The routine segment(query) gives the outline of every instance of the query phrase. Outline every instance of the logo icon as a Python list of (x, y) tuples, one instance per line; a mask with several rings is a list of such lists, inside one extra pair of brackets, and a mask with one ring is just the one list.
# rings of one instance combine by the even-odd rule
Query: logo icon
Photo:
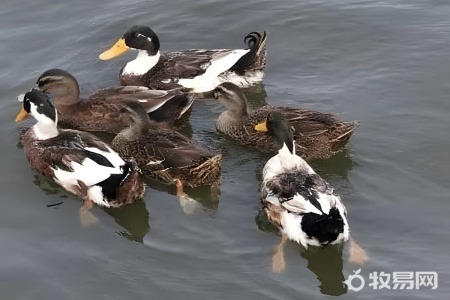
[[(363, 289), (365, 285), (365, 278), (358, 274), (361, 272), (361, 269), (357, 269), (359, 270), (353, 270), (354, 275), (349, 275), (348, 277), (343, 283), (347, 285), (348, 289), (352, 291), (357, 292)], [(359, 280), (359, 285), (353, 285), (353, 280)]]

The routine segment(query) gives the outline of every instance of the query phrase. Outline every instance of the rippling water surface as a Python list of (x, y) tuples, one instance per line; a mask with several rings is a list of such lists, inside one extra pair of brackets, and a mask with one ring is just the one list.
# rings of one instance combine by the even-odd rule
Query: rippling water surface
[[(106, 1), (6, 0), (0, 12), (0, 102), (1, 134), (0, 291), (5, 299), (300, 299), (323, 299), (330, 295), (339, 295), (343, 298), (386, 299), (445, 299), (449, 292), (449, 219), (450, 87), (450, 4), (446, 1), (358, 1), (354, 0), (328, 1), (237, 1), (175, 1), (112, 0)], [(129, 54), (110, 62), (100, 62), (96, 57), (133, 24), (150, 25), (160, 37), (163, 49), (170, 50), (193, 48), (241, 48), (247, 32), (266, 29), (268, 33), (268, 61), (264, 85), (246, 91), (254, 107), (266, 102), (339, 113), (343, 119), (360, 121), (360, 126), (345, 151), (328, 160), (313, 162), (313, 167), (333, 184), (347, 206), (352, 235), (371, 257), (360, 269), (367, 286), (358, 293), (348, 290), (341, 282), (360, 267), (348, 262), (348, 251), (330, 248), (305, 250), (290, 242), (286, 248), (287, 270), (279, 275), (271, 271), (271, 252), (280, 239), (258, 215), (260, 173), (266, 157), (250, 149), (238, 146), (215, 132), (214, 121), (223, 109), (212, 100), (195, 102), (190, 122), (193, 138), (221, 150), (225, 154), (220, 199), (207, 198), (204, 191), (195, 191), (200, 204), (186, 215), (175, 196), (159, 189), (149, 189), (143, 202), (118, 210), (93, 209), (100, 223), (88, 229), (81, 227), (78, 216), (79, 200), (67, 195), (32, 172), (17, 142), (18, 126), (12, 122), (20, 106), (14, 96), (31, 88), (41, 72), (52, 67), (67, 69), (78, 78), (84, 95), (99, 88), (117, 84), (118, 69), (135, 54)], [(378, 290), (368, 286), (370, 272), (434, 271), (439, 273), (439, 286), (435, 291), (426, 286), (416, 290)], [(46, 207), (62, 201), (60, 206)]]

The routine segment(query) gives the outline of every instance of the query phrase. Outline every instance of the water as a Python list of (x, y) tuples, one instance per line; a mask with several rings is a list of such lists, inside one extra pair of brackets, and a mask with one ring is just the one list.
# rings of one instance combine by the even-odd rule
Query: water
[[(343, 299), (377, 299), (444, 298), (448, 295), (449, 269), (449, 167), (450, 55), (450, 4), (446, 1), (319, 1), (211, 1), (104, 1), (8, 0), (2, 4), (0, 15), (0, 76), (1, 146), (0, 279), (0, 292), (5, 299), (131, 299), (135, 298), (180, 299), (323, 299), (339, 293)], [(233, 143), (215, 132), (214, 121), (222, 109), (213, 101), (195, 102), (190, 124), (194, 140), (212, 144), (225, 154), (220, 198), (218, 202), (197, 194), (202, 205), (191, 214), (184, 214), (177, 197), (162, 191), (149, 188), (144, 202), (118, 210), (92, 210), (100, 223), (88, 229), (81, 228), (78, 216), (79, 201), (37, 177), (28, 166), (22, 150), (17, 147), (18, 126), (12, 121), (20, 106), (14, 97), (32, 87), (38, 75), (48, 68), (56, 67), (68, 70), (78, 78), (84, 95), (99, 88), (117, 84), (118, 70), (134, 53), (109, 62), (99, 62), (96, 57), (133, 24), (150, 25), (160, 37), (164, 49), (171, 50), (199, 47), (220, 48), (238, 48), (243, 46), (242, 38), (250, 31), (267, 29), (268, 33), (268, 62), (264, 86), (247, 91), (254, 106), (266, 102), (340, 113), (343, 119), (359, 121), (361, 125), (345, 151), (328, 160), (314, 162), (313, 167), (333, 184), (345, 203), (353, 236), (368, 253), (370, 260), (360, 269), (368, 284), (370, 272), (433, 271), (439, 272), (439, 287), (435, 290), (377, 290), (367, 286), (357, 293), (343, 289), (341, 281), (360, 267), (349, 263), (347, 249), (342, 254), (333, 248), (304, 252), (297, 244), (289, 243), (286, 248), (287, 271), (278, 275), (271, 271), (270, 254), (280, 238), (258, 217), (260, 173), (266, 157)]]

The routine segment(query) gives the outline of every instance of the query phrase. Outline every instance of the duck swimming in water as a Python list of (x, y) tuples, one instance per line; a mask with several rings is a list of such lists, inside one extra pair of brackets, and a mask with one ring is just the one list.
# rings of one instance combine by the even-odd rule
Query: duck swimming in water
[(194, 49), (171, 52), (160, 52), (160, 42), (158, 37), (152, 29), (146, 26), (133, 26), (109, 49), (100, 54), (99, 59), (108, 60), (118, 56), (130, 49), (139, 51), (137, 57), (125, 65), (120, 72), (120, 81), (122, 85), (140, 85), (155, 89), (165, 90), (180, 87), (190, 88), (192, 92), (199, 93), (211, 91), (221, 82), (230, 81), (244, 87), (250, 86), (262, 80), (266, 62), (266, 33), (251, 32), (244, 39), (247, 45), (247, 49)]
[[(349, 240), (350, 234), (346, 209), (340, 197), (334, 191), (330, 184), (323, 179), (300, 157), (296, 155), (296, 148), (293, 135), (293, 130), (281, 112), (269, 112), (264, 123), (256, 126), (258, 130), (267, 130), (278, 146), (278, 153), (267, 161), (263, 170), (263, 181), (261, 185), (261, 198), (263, 208), (270, 222), (278, 228), (282, 236), (282, 240), (273, 257), (273, 267), (275, 271), (282, 271), (285, 265), (283, 251), (284, 244), (288, 239), (302, 245), (305, 249), (309, 246), (316, 246), (340, 244)], [(363, 250), (352, 242), (352, 251), (354, 256), (351, 260), (358, 261), (355, 255), (359, 255), (359, 261), (363, 261), (367, 258)]]
[(166, 183), (172, 184), (174, 179), (181, 179), (184, 185), (192, 187), (196, 187), (205, 185), (210, 186), (220, 183), (222, 158), (221, 154), (215, 154), (204, 148), (176, 131), (170, 129), (157, 127), (148, 119), (144, 110), (138, 103), (131, 103), (122, 107), (119, 112), (121, 120), (128, 126), (115, 137), (111, 143), (112, 148), (118, 152), (123, 158), (134, 158), (139, 166), (145, 174), (156, 179)]
[(53, 96), (54, 102), (58, 111), (59, 125), (66, 128), (95, 132), (93, 131), (100, 131), (118, 134), (126, 126), (120, 119), (118, 112), (123, 105), (130, 102), (135, 102), (140, 104), (148, 114), (150, 119), (162, 125), (169, 126), (182, 117), (185, 112), (190, 108), (195, 98), (194, 95), (185, 93), (180, 89), (174, 89), (166, 91), (151, 90), (145, 87), (133, 86), (104, 88), (93, 93), (86, 99), (80, 98), (80, 90), (78, 82), (75, 77), (65, 70), (57, 69), (49, 69), (40, 75), (37, 81), (38, 87), (43, 91), (49, 93)]
[(23, 106), (16, 118), (16, 122), (23, 121), (29, 114), (38, 122), (26, 132), (23, 139), (25, 154), (32, 168), (48, 179), (55, 182), (67, 191), (80, 197), (84, 202), (83, 209), (92, 207), (93, 203), (103, 207), (116, 207), (131, 203), (143, 197), (145, 189), (141, 171), (133, 160), (125, 160), (107, 144), (92, 134), (75, 130), (65, 130), (57, 128), (58, 118), (57, 111), (53, 103), (52, 96), (37, 89), (33, 89), (24, 95)]
[(255, 125), (264, 121), (268, 113), (275, 112), (279, 112), (287, 119), (289, 124), (295, 128), (294, 137), (298, 155), (308, 160), (318, 158), (328, 158), (340, 150), (346, 145), (353, 133), (357, 125), (355, 122), (347, 122), (339, 119), (330, 113), (324, 113), (316, 111), (296, 108), (267, 105), (251, 111), (248, 110), (247, 99), (241, 88), (232, 83), (226, 82), (216, 87), (214, 91), (214, 97), (218, 100), (225, 106), (227, 110), (221, 113), (216, 122), (216, 127), (218, 131), (242, 144), (252, 146), (265, 153), (276, 153), (277, 149), (270, 136), (266, 134), (262, 134), (254, 129)]

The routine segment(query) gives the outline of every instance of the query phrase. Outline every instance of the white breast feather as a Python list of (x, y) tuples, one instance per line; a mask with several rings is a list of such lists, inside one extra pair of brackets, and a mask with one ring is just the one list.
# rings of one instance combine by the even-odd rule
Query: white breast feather
[(160, 52), (158, 51), (156, 55), (150, 56), (149, 56), (147, 52), (142, 50), (139, 50), (137, 57), (133, 60), (127, 63), (124, 68), (123, 70), (123, 74), (136, 75), (141, 75), (145, 74), (158, 63), (160, 56)]

